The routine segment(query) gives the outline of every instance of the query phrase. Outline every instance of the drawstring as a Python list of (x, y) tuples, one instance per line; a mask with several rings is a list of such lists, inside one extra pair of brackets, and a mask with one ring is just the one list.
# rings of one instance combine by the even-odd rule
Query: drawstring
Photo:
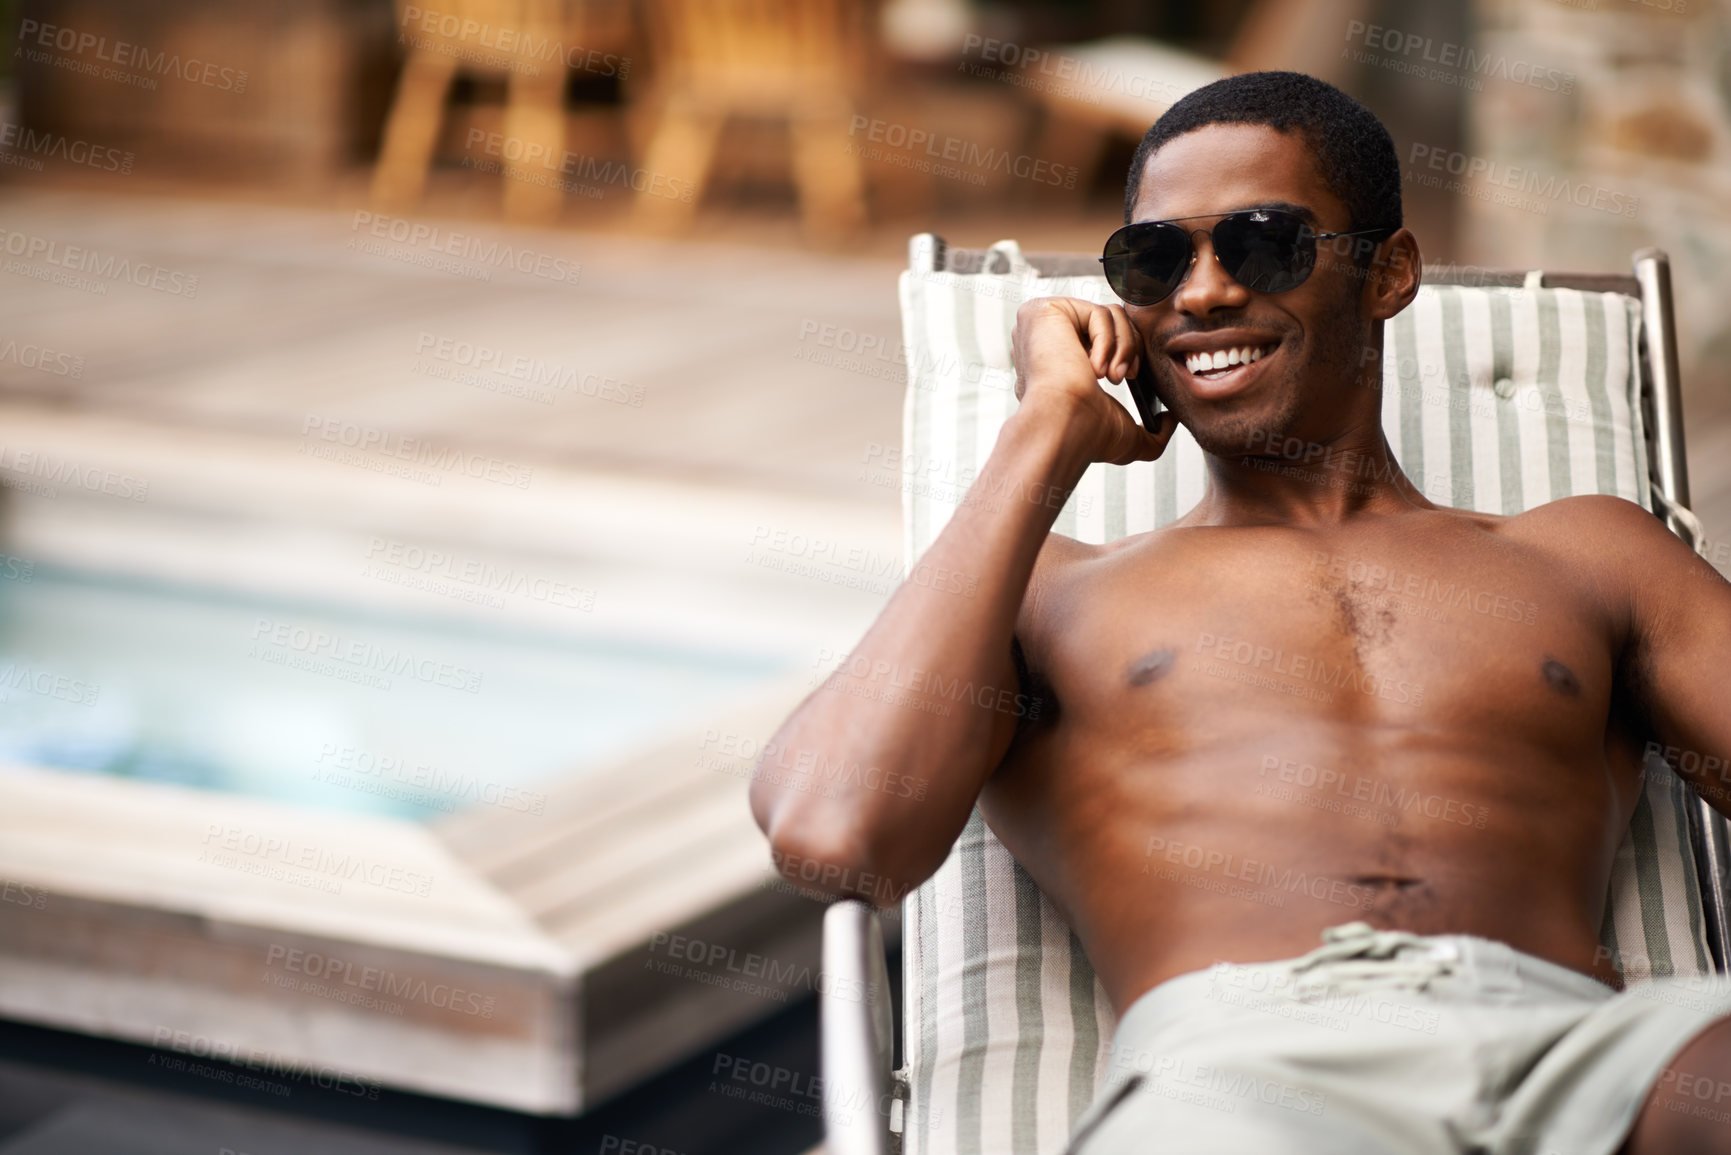
[[(1379, 931), (1362, 921), (1324, 929), (1325, 945), (1301, 957), (1291, 965), (1296, 978), (1292, 991), (1300, 995), (1343, 984), (1376, 980), (1425, 990), (1433, 979), (1455, 973), (1459, 952), (1453, 943), (1437, 942), (1407, 931)], [(1330, 964), (1325, 971), (1305, 972)], [(1354, 966), (1349, 960), (1367, 960)]]

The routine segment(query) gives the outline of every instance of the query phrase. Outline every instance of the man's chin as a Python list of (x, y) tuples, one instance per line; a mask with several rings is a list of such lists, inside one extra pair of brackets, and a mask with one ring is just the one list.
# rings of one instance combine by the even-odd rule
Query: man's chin
[(1158, 391), (1166, 406), (1204, 451), (1216, 457), (1235, 457), (1267, 452), (1270, 441), (1278, 445), (1297, 423), (1299, 404), (1295, 394), (1296, 383), (1289, 379), (1270, 383), (1274, 388), (1256, 390), (1257, 396), (1235, 396), (1213, 401), (1201, 401), (1168, 382)]
[(1202, 415), (1173, 408), (1179, 424), (1189, 431), (1198, 446), (1205, 452), (1216, 457), (1237, 457), (1266, 452), (1271, 440), (1278, 444), (1289, 421), (1278, 419), (1284, 415), (1267, 416), (1260, 412), (1248, 414), (1226, 414), (1212, 413)]

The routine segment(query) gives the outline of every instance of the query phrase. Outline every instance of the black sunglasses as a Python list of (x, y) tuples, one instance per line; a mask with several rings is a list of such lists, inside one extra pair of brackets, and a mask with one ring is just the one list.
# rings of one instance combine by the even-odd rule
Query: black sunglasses
[(1209, 230), (1185, 230), (1172, 220), (1129, 224), (1109, 236), (1100, 260), (1111, 288), (1126, 303), (1146, 306), (1162, 301), (1182, 283), (1196, 254), (1193, 232), (1208, 231), (1217, 262), (1230, 277), (1252, 292), (1280, 293), (1300, 286), (1314, 270), (1318, 240), (1392, 232), (1387, 228), (1316, 234), (1302, 217), (1281, 209), (1252, 209), (1226, 214)]

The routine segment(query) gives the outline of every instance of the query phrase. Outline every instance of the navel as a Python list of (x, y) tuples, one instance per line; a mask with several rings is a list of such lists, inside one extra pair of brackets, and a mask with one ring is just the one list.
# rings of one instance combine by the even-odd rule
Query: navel
[(1575, 698), (1580, 696), (1581, 686), (1577, 677), (1567, 665), (1553, 658), (1547, 656), (1542, 666), (1542, 673), (1546, 682), (1552, 689), (1566, 697)]
[(1169, 673), (1175, 664), (1175, 653), (1169, 649), (1157, 649), (1143, 656), (1132, 663), (1127, 672), (1128, 681), (1133, 686), (1142, 686), (1154, 682)]

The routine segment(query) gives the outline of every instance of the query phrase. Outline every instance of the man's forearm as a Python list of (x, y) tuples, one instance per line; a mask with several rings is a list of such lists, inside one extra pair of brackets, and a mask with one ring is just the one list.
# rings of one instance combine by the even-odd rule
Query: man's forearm
[[(920, 561), (927, 571), (965, 575), (962, 582), (904, 582), (844, 664), (794, 712), (772, 741), (784, 766), (791, 762), (794, 774), (759, 771), (752, 788), (753, 809), (778, 854), (777, 861), (821, 862), (842, 868), (823, 889), (855, 891), (848, 878), (866, 874), (887, 882), (894, 897), (930, 874), (945, 856), (1020, 719), (1038, 713), (1042, 705), (1019, 692), (1010, 652), (1017, 617), (1035, 562), (1059, 510), (1089, 461), (1066, 441), (1063, 413), (1026, 405), (1006, 423), (988, 460), (949, 522)], [(798, 790), (800, 772), (827, 783), (823, 794)]]

